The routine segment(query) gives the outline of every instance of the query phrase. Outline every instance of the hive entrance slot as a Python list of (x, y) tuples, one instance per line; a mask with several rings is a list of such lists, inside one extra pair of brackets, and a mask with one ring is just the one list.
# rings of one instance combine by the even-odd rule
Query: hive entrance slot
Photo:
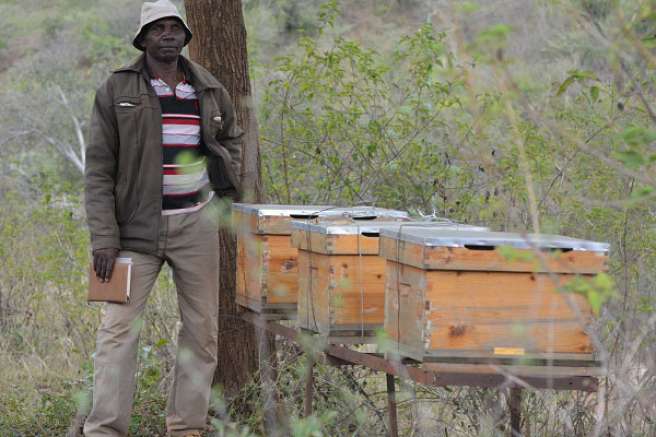
[(465, 248), (470, 250), (487, 251), (492, 251), (496, 249), (496, 246), (492, 245), (473, 245), (465, 244), (464, 246)]
[(354, 216), (350, 217), (354, 220), (361, 221), (371, 220), (374, 220), (378, 217), (375, 215), (359, 215), (358, 216)]
[(290, 217), (293, 219), (314, 219), (318, 218), (318, 214), (290, 214)]
[(379, 232), (363, 231), (365, 232), (361, 232), (361, 235), (365, 237), (379, 237)]

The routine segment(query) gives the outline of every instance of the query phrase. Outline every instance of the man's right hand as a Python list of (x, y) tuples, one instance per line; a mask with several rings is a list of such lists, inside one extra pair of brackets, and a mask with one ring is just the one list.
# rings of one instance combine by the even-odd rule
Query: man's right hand
[(93, 265), (96, 275), (101, 282), (107, 282), (110, 280), (116, 258), (117, 258), (119, 251), (115, 248), (107, 248), (103, 249), (98, 249), (93, 252)]

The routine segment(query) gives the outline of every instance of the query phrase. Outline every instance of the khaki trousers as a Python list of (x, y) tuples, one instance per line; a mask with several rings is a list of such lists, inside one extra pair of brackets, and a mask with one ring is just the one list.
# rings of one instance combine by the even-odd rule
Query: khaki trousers
[(181, 319), (173, 381), (168, 400), (166, 423), (168, 431), (173, 437), (205, 429), (213, 374), (217, 363), (219, 253), (217, 222), (202, 209), (196, 213), (162, 216), (157, 255), (153, 255), (121, 250), (120, 256), (133, 258), (130, 300), (128, 304), (106, 303), (101, 325), (98, 331), (95, 359), (93, 406), (84, 426), (84, 435), (88, 437), (105, 436), (127, 436), (135, 387), (135, 377), (139, 336), (142, 324), (141, 318), (148, 296), (165, 261), (172, 268)]

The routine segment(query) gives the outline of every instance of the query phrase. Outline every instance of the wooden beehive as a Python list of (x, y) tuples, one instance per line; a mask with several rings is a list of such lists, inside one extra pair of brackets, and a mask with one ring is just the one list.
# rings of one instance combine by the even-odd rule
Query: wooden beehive
[(315, 219), (319, 211), (331, 208), (328, 206), (300, 205), (275, 205), (234, 203), (232, 208), (233, 224), (237, 237), (236, 302), (240, 305), (273, 318), (290, 318), (296, 313), (297, 275), (297, 250), (290, 245), (291, 223), (293, 219), (308, 220)]
[(585, 328), (593, 316), (588, 300), (582, 295), (567, 291), (566, 284), (575, 278), (587, 280), (607, 269), (608, 244), (556, 236), (539, 236), (489, 232), (446, 231), (412, 228), (397, 232), (382, 232), (379, 252), (386, 261), (385, 330), (391, 340), (393, 353), (419, 361), (467, 363), (516, 363), (542, 365), (594, 365), (593, 347)]
[[(468, 226), (446, 223), (386, 222), (359, 224), (326, 223), (314, 224), (293, 222), (292, 243), (298, 250), (299, 271), (298, 314), (297, 321), (300, 328), (321, 334), (333, 343), (369, 343), (374, 341), (375, 331), (383, 327), (385, 303), (384, 297), (385, 271), (385, 259), (379, 256), (379, 233), (382, 228), (395, 232), (402, 228), (411, 226), (446, 227), (456, 228)], [(472, 229), (487, 229), (468, 227)]]
[(295, 317), (297, 306), (297, 280), (298, 272), (297, 249), (291, 245), (290, 237), (292, 221), (315, 222), (319, 220), (378, 220), (382, 217), (394, 216), (404, 220), (408, 217), (406, 212), (367, 207), (340, 208), (331, 206), (243, 204), (237, 203), (233, 205), (233, 225), (237, 235), (236, 303), (271, 319), (289, 319)]

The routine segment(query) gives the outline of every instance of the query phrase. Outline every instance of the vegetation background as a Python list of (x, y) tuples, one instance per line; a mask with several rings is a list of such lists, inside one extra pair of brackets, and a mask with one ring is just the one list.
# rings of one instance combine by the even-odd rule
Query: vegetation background
[[(591, 333), (607, 372), (598, 394), (543, 391), (529, 393), (522, 404), (525, 436), (656, 436), (656, 346), (656, 257), (654, 68), (655, 64), (656, 3), (650, 0), (332, 0), (244, 0), (244, 7), (262, 148), (263, 178), (268, 199), (276, 203), (367, 203), (490, 226), (496, 230), (551, 232), (612, 243), (610, 273), (584, 292), (600, 316)], [(110, 71), (138, 55), (129, 43), (138, 23), (141, 0), (0, 0), (0, 287), (0, 436), (62, 436), (88, 412), (95, 333), (101, 308), (84, 303), (89, 247), (81, 196), (85, 141), (94, 90)], [(278, 382), (294, 436), (383, 435), (386, 429), (384, 379), (367, 371), (320, 367), (315, 396), (317, 414), (301, 419), (304, 360), (292, 345), (280, 344)], [(408, 384), (402, 388), (400, 408), (402, 435), (485, 436), (503, 432), (507, 422), (504, 393), (478, 389), (436, 389)], [(170, 273), (164, 273), (151, 297), (140, 347), (138, 385), (131, 435), (164, 435), (164, 401), (174, 355), (177, 309)], [(263, 434), (263, 404), (256, 380), (235, 399), (224, 399), (217, 390), (211, 413), (216, 436)]]

